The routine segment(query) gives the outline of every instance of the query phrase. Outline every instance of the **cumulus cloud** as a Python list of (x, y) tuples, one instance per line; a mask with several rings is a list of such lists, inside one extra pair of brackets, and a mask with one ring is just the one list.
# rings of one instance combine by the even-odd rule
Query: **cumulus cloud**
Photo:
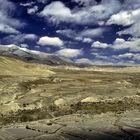
[(36, 0), (40, 3), (43, 3), (44, 4), (48, 2), (50, 0)]
[(123, 6), (126, 11), (128, 11), (130, 18), (133, 22), (133, 24), (128, 28), (122, 31), (118, 32), (119, 35), (126, 34), (130, 34), (135, 37), (140, 37), (140, 31), (139, 33), (140, 27), (140, 0), (132, 0), (134, 1), (129, 0), (125, 0), (124, 2), (124, 6)]
[(91, 47), (96, 48), (106, 48), (110, 46), (106, 43), (102, 43), (98, 41), (95, 42), (94, 41)]
[(86, 58), (75, 59), (76, 64), (77, 63), (81, 63), (95, 65), (115, 65), (113, 64), (118, 65), (118, 62), (115, 63), (113, 59), (102, 59), (97, 57), (95, 58), (93, 59), (95, 60)]
[(125, 34), (129, 34), (135, 37), (140, 37), (140, 31), (139, 33), (140, 27), (140, 9), (134, 11), (137, 13), (137, 16), (132, 17), (133, 21), (133, 25), (128, 28), (118, 32), (119, 35)]
[(7, 0), (0, 0), (0, 32), (10, 34), (10, 33), (15, 34), (16, 34), (20, 31), (17, 31), (17, 29), (25, 25), (26, 24), (22, 23), (18, 20), (14, 18), (12, 18), (12, 13), (15, 12), (16, 7), (15, 6), (13, 3)]
[(89, 0), (89, 3), (92, 5), (87, 5), (88, 1), (86, 3), (85, 7), (79, 8), (77, 8), (71, 9), (62, 3), (63, 2), (57, 1), (53, 2), (45, 7), (40, 13), (39, 16), (46, 17), (47, 21), (49, 16), (49, 20), (54, 23), (64, 22), (80, 24), (86, 25), (89, 24), (98, 24), (103, 23), (103, 20), (107, 19), (110, 15), (114, 13), (120, 9), (120, 2), (116, 0), (117, 1), (107, 0), (102, 0), (101, 4), (96, 4), (96, 2), (92, 2), (91, 4)]
[(20, 47), (24, 48), (28, 48), (29, 46), (26, 44), (20, 44)]
[(62, 30), (57, 30), (56, 33), (60, 34), (69, 38), (75, 38), (76, 37), (78, 33), (75, 32), (77, 31), (70, 29), (64, 29)]
[[(91, 55), (93, 55), (96, 62), (104, 61), (104, 63), (108, 62), (113, 64), (118, 65), (126, 64), (126, 65), (130, 64), (130, 65), (135, 63), (136, 62), (138, 63), (140, 59), (140, 39), (138, 38), (130, 38), (127, 40), (122, 39), (124, 38), (116, 38), (116, 40), (112, 43), (114, 44), (110, 44), (99, 42), (100, 41), (93, 42), (91, 51)], [(105, 49), (108, 48), (111, 50), (109, 52)], [(103, 51), (99, 50), (97, 48), (103, 49)]]
[(83, 42), (90, 43), (92, 42), (92, 38), (96, 37), (100, 37), (104, 34), (103, 33), (109, 30), (109, 28), (104, 28), (102, 27), (100, 28), (101, 27), (97, 28), (91, 29), (93, 28), (84, 29), (81, 31), (72, 30), (70, 29), (58, 30), (55, 32), (59, 34), (75, 40)]
[(50, 45), (51, 46), (56, 46), (60, 47), (64, 45), (64, 43), (60, 38), (56, 37), (52, 37), (44, 36), (45, 37), (41, 37), (38, 42), (37, 44), (41, 45), (42, 46)]
[(38, 36), (37, 38), (37, 35), (33, 34), (22, 34), (25, 36), (23, 38), (27, 40), (37, 40)]
[(82, 31), (79, 35), (79, 36), (86, 37), (98, 37), (102, 35), (107, 29), (105, 28), (98, 28), (94, 29), (86, 29)]
[(140, 21), (138, 22), (137, 22), (131, 26), (131, 27), (124, 30), (118, 32), (118, 35), (121, 35), (119, 36), (124, 35), (128, 35), (128, 34), (133, 36), (134, 37), (140, 37), (140, 31), (139, 33), (140, 29)]
[(29, 8), (27, 9), (27, 13), (30, 14), (35, 14), (38, 10), (38, 6), (33, 6), (35, 7)]
[(93, 64), (93, 61), (87, 58), (79, 58), (81, 59), (76, 59), (75, 62), (78, 63), (89, 64)]
[(12, 27), (8, 25), (1, 23), (0, 24), (0, 32), (8, 34), (16, 34), (21, 33), (19, 31)]
[(88, 6), (97, 4), (97, 2), (93, 0), (71, 0), (74, 2), (78, 3), (80, 5)]
[(130, 59), (135, 55), (132, 53), (124, 53), (126, 54), (122, 54), (115, 56), (118, 58), (126, 58)]
[(130, 10), (139, 8), (140, 6), (140, 0), (132, 0), (134, 1), (130, 0), (124, 0), (123, 8), (126, 9)]
[(134, 54), (132, 59), (136, 61), (140, 61), (140, 54), (138, 53), (136, 54)]
[(112, 15), (110, 19), (108, 20), (107, 24), (110, 24), (108, 25), (113, 24), (114, 24), (126, 26), (133, 24), (136, 22), (136, 18), (140, 17), (140, 9), (135, 9), (137, 10), (127, 11), (122, 11), (116, 14)]
[(71, 10), (69, 8), (65, 7), (65, 6), (62, 2), (58, 1), (54, 2), (50, 3), (52, 4), (46, 6), (42, 12), (40, 13), (43, 17), (44, 16), (50, 15), (51, 17), (51, 15), (60, 17), (65, 18), (69, 18), (73, 15), (71, 15)]
[(99, 48), (103, 49), (110, 48), (114, 50), (119, 50), (117, 51), (121, 50), (128, 49), (128, 51), (132, 52), (136, 52), (140, 51), (140, 38), (130, 38), (127, 40), (122, 39), (124, 38), (116, 38), (116, 40), (112, 43), (114, 44), (110, 44), (99, 42), (100, 41), (92, 42), (94, 43), (90, 46), (93, 48)]
[(13, 35), (9, 35), (3, 38), (2, 41), (3, 42), (5, 42), (9, 44), (14, 44), (12, 43), (16, 44), (20, 44), (23, 43), (23, 42), (28, 40), (29, 41), (36, 41), (38, 38), (38, 36), (34, 34), (29, 34), (21, 33), (19, 34)]
[(36, 2), (28, 2), (26, 3), (20, 3), (20, 6), (27, 7), (33, 6), (32, 5)]
[(82, 55), (82, 50), (80, 49), (73, 49), (69, 48), (65, 48), (60, 50), (56, 53), (60, 56), (61, 56), (69, 58), (75, 58), (81, 55)]
[(110, 47), (116, 50), (127, 49), (129, 49), (129, 51), (134, 52), (140, 51), (140, 38), (130, 38), (130, 39), (126, 41), (123, 39), (117, 38), (114, 42)]
[(96, 65), (115, 65), (113, 64), (117, 65), (118, 64), (110, 61), (102, 60), (98, 60), (98, 59), (92, 62), (94, 63), (91, 64)]
[(113, 55), (109, 55), (109, 56), (102, 53), (103, 54), (97, 54), (99, 53), (95, 54), (94, 53), (95, 57), (94, 60), (92, 64), (97, 65), (131, 65), (135, 63), (135, 60), (133, 58), (134, 54), (133, 53), (119, 54)]
[(49, 20), (53, 21), (51, 22), (55, 22), (59, 21), (59, 19), (63, 21), (69, 18), (71, 18), (72, 14), (71, 15), (71, 10), (67, 7), (61, 2), (59, 1), (55, 1), (57, 2), (53, 2), (49, 5), (47, 5), (39, 15), (43, 17), (47, 17), (50, 16), (50, 19)]
[(131, 53), (127, 52), (127, 53), (116, 55), (114, 55), (111, 57), (117, 59), (121, 61), (125, 61), (125, 59), (127, 63), (128, 62), (134, 63), (136, 61), (140, 61), (140, 54), (138, 53)]
[(84, 38), (83, 41), (85, 43), (90, 43), (94, 41), (90, 38)]
[(136, 37), (140, 37), (140, 31), (139, 33), (140, 27), (140, 7), (136, 9), (127, 10), (130, 8), (128, 7), (124, 12), (124, 10), (116, 14), (112, 15), (108, 21), (107, 20), (107, 25), (115, 24), (125, 26), (130, 26), (130, 27), (122, 31), (118, 32), (119, 35), (126, 34), (130, 34)]
[(116, 41), (115, 39), (114, 44), (121, 44), (125, 43), (125, 40), (122, 38), (116, 38)]
[(101, 26), (105, 25), (105, 21), (107, 21), (106, 25), (110, 25), (114, 24), (126, 26), (130, 26), (131, 24), (131, 27), (117, 33), (120, 35), (125, 34), (130, 34), (136, 37), (140, 37), (140, 31), (139, 33), (140, 27), (140, 1), (138, 0), (130, 1), (132, 0), (126, 0), (123, 2), (121, 4), (119, 0), (102, 0), (98, 5), (96, 1), (92, 0), (71, 0), (78, 3), (83, 4), (83, 7), (70, 9), (71, 8), (67, 7), (63, 2), (57, 1), (53, 2), (48, 5), (41, 11), (39, 15), (42, 17), (45, 17), (48, 22), (48, 20), (50, 21), (57, 24), (61, 22), (63, 22), (86, 25), (92, 25), (97, 24)]

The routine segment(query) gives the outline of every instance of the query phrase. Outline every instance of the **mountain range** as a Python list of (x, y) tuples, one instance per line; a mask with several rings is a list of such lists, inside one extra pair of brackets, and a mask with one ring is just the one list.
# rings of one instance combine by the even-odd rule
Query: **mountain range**
[(63, 57), (57, 56), (59, 55), (45, 53), (43, 52), (36, 51), (27, 49), (28, 48), (22, 48), (13, 44), (9, 45), (0, 45), (0, 55), (3, 56), (7, 56), (16, 58), (21, 59), (25, 61), (31, 62), (35, 62), (44, 64), (53, 65), (74, 65), (74, 64), (70, 59)]

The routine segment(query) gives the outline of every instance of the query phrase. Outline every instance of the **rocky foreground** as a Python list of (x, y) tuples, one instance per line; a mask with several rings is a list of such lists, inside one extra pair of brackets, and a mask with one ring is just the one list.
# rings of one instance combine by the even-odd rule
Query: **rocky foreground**
[[(46, 72), (46, 76), (44, 70), (42, 71), (34, 66), (38, 71), (28, 74), (26, 70), (26, 74), (21, 73), (17, 74), (4, 73), (4, 70), (0, 78), (0, 140), (72, 140), (139, 140), (140, 138), (140, 67), (132, 67), (112, 68), (110, 67), (102, 68), (81, 69), (77, 68), (61, 67), (50, 68)], [(33, 67), (26, 66), (26, 69), (30, 69)]]

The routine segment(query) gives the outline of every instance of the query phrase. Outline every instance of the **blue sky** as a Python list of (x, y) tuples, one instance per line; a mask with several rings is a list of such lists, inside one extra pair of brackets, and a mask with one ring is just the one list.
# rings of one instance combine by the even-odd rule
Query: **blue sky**
[(22, 47), (33, 50), (46, 52), (47, 53), (54, 54), (68, 58), (78, 63), (82, 62), (86, 63), (99, 64), (114, 64), (118, 65), (123, 64), (140, 64), (140, 0), (56, 0), (0, 0), (0, 44), (6, 45), (15, 44)]

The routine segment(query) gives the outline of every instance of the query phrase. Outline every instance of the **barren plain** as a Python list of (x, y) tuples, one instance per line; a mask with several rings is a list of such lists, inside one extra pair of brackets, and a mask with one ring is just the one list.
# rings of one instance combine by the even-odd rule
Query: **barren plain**
[(52, 67), (45, 65), (41, 65), (33, 63), (28, 63), (10, 58), (4, 57), (0, 57), (1, 61), (0, 62), (0, 140), (84, 140), (140, 140), (140, 67), (132, 66), (134, 67), (100, 67), (80, 68), (65, 66)]

